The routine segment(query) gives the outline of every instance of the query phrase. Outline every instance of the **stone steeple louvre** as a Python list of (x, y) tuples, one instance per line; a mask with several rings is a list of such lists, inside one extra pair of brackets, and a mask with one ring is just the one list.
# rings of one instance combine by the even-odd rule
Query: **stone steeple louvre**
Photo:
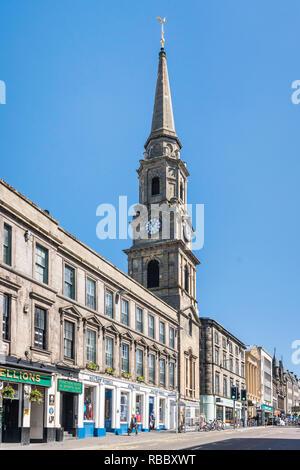
[(175, 139), (181, 149), (181, 145), (176, 134), (174, 120), (171, 95), (168, 72), (166, 56), (165, 50), (162, 48), (159, 54), (159, 62), (156, 87), (155, 97), (152, 121), (151, 133), (145, 145), (146, 149), (151, 140), (163, 137), (167, 137)]

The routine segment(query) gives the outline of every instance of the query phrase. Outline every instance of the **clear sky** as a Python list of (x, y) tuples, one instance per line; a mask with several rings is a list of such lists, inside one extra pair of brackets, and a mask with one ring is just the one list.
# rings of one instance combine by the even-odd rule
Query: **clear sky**
[(0, 147), (1, 177), (56, 218), (62, 226), (127, 273), (127, 259), (122, 249), (130, 247), (130, 240), (100, 241), (96, 236), (96, 207), (102, 203), (118, 204), (118, 195), (127, 195), (130, 206), (138, 201), (138, 181), (136, 172), (150, 131), (160, 43), (160, 26), (155, 17), (167, 17), (165, 38), (176, 130), (183, 145), (181, 157), (187, 162), (190, 175), (188, 202), (205, 204), (205, 247), (195, 253), (202, 263), (198, 268), (197, 291), (200, 315), (214, 318), (247, 344), (263, 345), (271, 354), (276, 346), (278, 359), (282, 356), (286, 367), (300, 375), (300, 366), (291, 363), (292, 341), (300, 339), (299, 322), (300, 293), (299, 204), (299, 165), (300, 106), (291, 103), (292, 82), (300, 78), (299, 31), (300, 1), (185, 0), (105, 0), (0, 0), (0, 79), (6, 83), (6, 105), (0, 105)]

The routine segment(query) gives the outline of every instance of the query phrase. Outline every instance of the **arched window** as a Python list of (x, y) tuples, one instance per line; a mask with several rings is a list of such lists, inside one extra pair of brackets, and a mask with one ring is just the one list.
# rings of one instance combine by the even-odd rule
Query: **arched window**
[(159, 177), (154, 177), (152, 180), (152, 195), (156, 195), (160, 194), (160, 182)]
[(188, 291), (189, 293), (189, 270), (187, 265), (185, 266), (184, 275), (184, 287), (187, 293)]
[(159, 287), (159, 262), (156, 260), (152, 260), (148, 263), (147, 270), (147, 286), (148, 288)]

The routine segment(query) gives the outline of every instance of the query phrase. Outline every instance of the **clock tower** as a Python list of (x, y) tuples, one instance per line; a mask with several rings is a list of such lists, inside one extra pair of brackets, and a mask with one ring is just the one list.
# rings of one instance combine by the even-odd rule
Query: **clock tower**
[(128, 255), (128, 274), (173, 307), (182, 311), (191, 308), (198, 317), (196, 294), (196, 266), (200, 263), (192, 251), (192, 224), (186, 210), (187, 198), (187, 186), (189, 174), (185, 162), (181, 160), (180, 155), (182, 146), (175, 130), (173, 113), (165, 50), (162, 46), (159, 55), (159, 62), (153, 114), (151, 132), (145, 144), (144, 158), (140, 162), (140, 166), (137, 171), (139, 180), (139, 203), (136, 207), (136, 212), (131, 223), (134, 236), (131, 248), (123, 251)]

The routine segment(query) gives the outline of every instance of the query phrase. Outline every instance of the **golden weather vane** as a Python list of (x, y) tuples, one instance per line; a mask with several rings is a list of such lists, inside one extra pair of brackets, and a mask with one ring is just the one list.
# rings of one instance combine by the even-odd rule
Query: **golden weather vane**
[(161, 47), (163, 50), (165, 41), (164, 36), (164, 28), (163, 26), (166, 20), (166, 17), (162, 19), (159, 16), (157, 19), (161, 24)]

